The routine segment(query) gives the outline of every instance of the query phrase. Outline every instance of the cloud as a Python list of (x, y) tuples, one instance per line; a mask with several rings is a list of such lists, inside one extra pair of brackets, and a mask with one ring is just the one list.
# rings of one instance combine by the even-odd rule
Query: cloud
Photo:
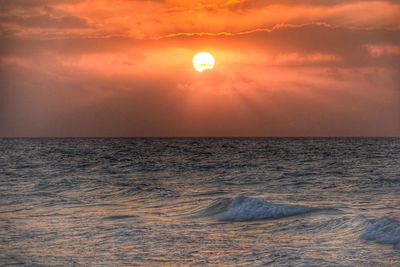
[[(1, 24), (2, 28), (16, 30), (16, 36), (27, 38), (49, 38), (59, 37), (70, 38), (80, 34), (92, 37), (115, 35), (143, 39), (151, 39), (155, 37), (182, 32), (241, 32), (259, 28), (269, 28), (277, 24), (291, 24), (300, 25), (316, 23), (327, 23), (336, 27), (379, 28), (395, 29), (399, 27), (400, 1), (320, 1), (316, 0), (310, 1), (228, 1), (224, 0), (208, 2), (173, 0), (175, 1), (118, 1), (118, 4), (112, 5), (106, 1), (67, 1), (61, 0), (45, 1), (41, 0), (23, 1), (16, 1), (3, 1), (0, 10), (2, 16), (9, 24)], [(69, 27), (63, 25), (70, 25), (75, 31), (60, 31), (57, 29)], [(93, 26), (89, 32), (87, 27), (88, 22)]]
[[(1, 30), (0, 35), (0, 136), (167, 136), (304, 135), (400, 135), (400, 93), (399, 89), (400, 53), (400, 28), (394, 26), (395, 2), (381, 1), (345, 2), (295, 1), (285, 1), (280, 5), (255, 8), (243, 6), (240, 12), (228, 8), (214, 9), (212, 5), (197, 5), (190, 1), (123, 1), (112, 7), (105, 1), (18, 1), (5, 1), (0, 17)], [(211, 51), (217, 57), (214, 71), (200, 74), (191, 69), (192, 55), (201, 50)], [(260, 5), (277, 1), (259, 1)], [(213, 2), (223, 4), (227, 1)]]
[(57, 17), (49, 15), (44, 15), (26, 16), (20, 17), (22, 16), (9, 16), (0, 16), (0, 23), (15, 24), (27, 28), (86, 28), (91, 27), (85, 19), (70, 15)]
[(0, 0), (0, 5), (2, 9), (15, 8), (17, 8), (15, 7), (27, 9), (25, 8), (40, 7), (53, 5), (62, 4), (75, 4), (83, 1), (85, 0), (28, 0), (30, 1), (22, 0), (11, 0), (13, 1), (5, 0)]
[[(375, 33), (371, 30), (345, 30), (350, 37), (361, 38), (360, 42), (353, 40), (339, 48), (329, 48), (328, 43), (343, 31), (325, 25), (306, 25), (299, 27), (278, 27), (270, 31), (256, 31), (238, 35), (188, 36), (177, 36), (153, 41), (124, 38), (109, 38), (53, 40), (17, 40), (2, 52), (0, 103), (0, 136), (188, 136), (283, 135), (287, 136), (320, 135), (400, 135), (400, 92), (398, 88), (398, 65), (380, 65), (371, 60), (385, 59), (391, 48), (379, 46), (382, 42), (395, 43), (398, 37), (383, 32)], [(216, 50), (217, 66), (211, 73), (197, 74), (190, 65), (191, 58), (198, 48), (210, 43)], [(365, 43), (377, 45), (383, 51), (381, 55), (371, 54), (365, 46), (362, 54), (370, 64), (356, 64), (347, 61), (337, 64), (337, 55), (357, 52)], [(317, 41), (299, 38), (307, 31), (315, 38), (329, 37), (326, 43), (321, 41), (323, 49), (310, 43)], [(371, 36), (384, 36), (379, 40), (371, 40)], [(297, 37), (292, 37), (292, 31), (300, 31)], [(290, 41), (288, 47), (282, 44)]]
[(176, 86), (175, 82), (167, 77), (158, 76), (154, 77), (135, 75), (126, 76), (122, 75), (107, 77), (95, 72), (87, 72), (54, 62), (50, 67), (40, 63), (39, 69), (30, 64), (9, 61), (1, 66), (1, 74), (2, 88), (0, 92), (0, 136), (17, 136), (25, 133), (30, 136), (128, 136), (132, 135), (139, 136), (156, 135), (160, 132), (174, 135), (174, 131), (179, 129), (179, 121), (182, 114), (181, 107), (183, 102), (180, 91), (170, 90)]
[(395, 56), (400, 54), (400, 45), (383, 45), (378, 44), (374, 45), (365, 45), (365, 46), (370, 54), (375, 57), (378, 57), (384, 55), (390, 55)]
[[(219, 136), (256, 135), (289, 136), (322, 135), (334, 136), (341, 135), (400, 135), (399, 92), (396, 88), (395, 73), (370, 68), (354, 69), (336, 69), (331, 73), (323, 68), (304, 68), (288, 69), (282, 68), (242, 66), (240, 74), (227, 72), (227, 69), (217, 70), (208, 76), (196, 77), (183, 70), (179, 76), (170, 75), (177, 72), (173, 68), (169, 72), (157, 71), (143, 75), (133, 68), (130, 73), (122, 74), (104, 75), (96, 70), (89, 71), (82, 66), (63, 65), (55, 61), (48, 66), (39, 60), (36, 65), (13, 62), (2, 64), (1, 74), (2, 86), (0, 93), (0, 136)], [(102, 65), (100, 58), (97, 63)]]
[(347, 4), (371, 2), (392, 3), (396, 4), (400, 3), (400, 1), (396, 0), (354, 0), (332, 0), (328, 1), (324, 0), (286, 0), (282, 1), (274, 0), (231, 0), (224, 3), (224, 5), (234, 10), (242, 10), (249, 9), (260, 8), (273, 5), (308, 6), (333, 6)]
[(216, 51), (220, 50), (249, 51), (249, 55), (256, 53), (263, 53), (263, 59), (257, 59), (267, 64), (284, 65), (324, 64), (328, 66), (389, 66), (399, 68), (399, 54), (392, 53), (389, 57), (387, 53), (371, 54), (371, 47), (379, 46), (388, 47), (400, 45), (400, 30), (374, 29), (355, 29), (334, 27), (324, 24), (310, 24), (300, 26), (280, 25), (271, 29), (259, 29), (238, 33), (181, 33), (167, 36), (157, 40), (140, 40), (124, 37), (78, 38), (43, 40), (23, 40), (16, 38), (5, 37), (1, 40), (0, 55), (7, 56), (29, 57), (33, 51), (35, 55), (54, 53), (62, 55), (66, 57), (76, 55), (103, 54), (119, 51), (140, 57), (170, 48), (199, 50), (210, 49)]
[[(349, 66), (353, 65), (358, 66), (367, 64), (372, 65), (378, 63), (371, 58), (366, 45), (380, 44), (393, 45), (400, 45), (400, 30), (374, 29), (361, 29), (338, 27), (334, 27), (324, 24), (309, 24), (300, 26), (286, 25), (280, 25), (271, 29), (258, 29), (250, 31), (237, 33), (179, 33), (164, 37), (165, 41), (177, 44), (181, 42), (196, 48), (206, 47), (233, 46), (237, 49), (244, 49), (261, 50), (269, 54), (290, 54), (297, 53), (310, 55), (317, 54), (333, 57), (340, 58), (342, 62)], [(388, 62), (391, 64), (400, 58), (394, 57)]]

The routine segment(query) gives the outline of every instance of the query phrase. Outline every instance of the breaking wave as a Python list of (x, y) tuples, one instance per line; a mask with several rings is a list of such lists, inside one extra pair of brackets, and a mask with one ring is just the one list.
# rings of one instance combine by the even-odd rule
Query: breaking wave
[(380, 244), (387, 244), (392, 245), (396, 249), (400, 249), (400, 221), (398, 218), (390, 217), (385, 216), (378, 219), (372, 223), (365, 229), (363, 233), (359, 238), (366, 241), (373, 241)]
[(312, 207), (300, 205), (295, 205), (275, 203), (260, 199), (243, 196), (238, 196), (234, 198), (223, 198), (215, 201), (205, 209), (198, 214), (201, 216), (210, 217), (214, 217), (218, 220), (223, 221), (248, 221), (268, 219), (275, 219), (304, 214), (320, 210), (322, 209), (318, 207)]

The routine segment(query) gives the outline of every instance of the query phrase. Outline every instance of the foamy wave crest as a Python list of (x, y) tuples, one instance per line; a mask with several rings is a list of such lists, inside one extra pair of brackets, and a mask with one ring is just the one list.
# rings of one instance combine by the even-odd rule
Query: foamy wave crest
[(213, 216), (222, 221), (247, 221), (269, 219), (276, 219), (291, 216), (303, 214), (319, 210), (319, 208), (299, 205), (279, 204), (260, 199), (243, 196), (238, 196), (234, 198), (226, 198), (220, 199), (214, 202), (207, 208), (200, 212), (200, 216)]
[(375, 221), (368, 226), (360, 237), (362, 240), (371, 241), (382, 244), (386, 244), (393, 245), (395, 249), (400, 249), (400, 219), (391, 217), (385, 217), (380, 218)]

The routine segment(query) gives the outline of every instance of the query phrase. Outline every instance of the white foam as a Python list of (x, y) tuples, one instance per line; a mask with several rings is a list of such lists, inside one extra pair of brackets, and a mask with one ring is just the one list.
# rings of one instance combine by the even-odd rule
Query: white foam
[(243, 196), (238, 196), (232, 199), (225, 199), (219, 200), (210, 205), (207, 209), (203, 211), (203, 215), (216, 216), (218, 220), (227, 221), (247, 221), (267, 219), (274, 219), (297, 215), (303, 214), (318, 210), (318, 208), (309, 207), (307, 206), (283, 204), (275, 203), (260, 199)]
[(376, 220), (376, 221), (372, 223), (368, 226), (360, 237), (361, 239), (369, 241), (373, 241), (377, 243), (384, 244), (389, 244), (393, 245), (395, 249), (400, 249), (400, 221), (398, 218), (388, 217), (385, 216)]

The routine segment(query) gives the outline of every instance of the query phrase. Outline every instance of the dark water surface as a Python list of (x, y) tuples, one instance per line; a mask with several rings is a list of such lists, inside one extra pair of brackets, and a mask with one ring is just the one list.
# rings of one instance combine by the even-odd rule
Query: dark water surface
[(194, 139), (0, 139), (0, 264), (6, 266), (13, 265), (41, 266), (166, 266), (185, 265), (284, 266), (400, 266), (400, 189), (400, 138), (282, 138)]

